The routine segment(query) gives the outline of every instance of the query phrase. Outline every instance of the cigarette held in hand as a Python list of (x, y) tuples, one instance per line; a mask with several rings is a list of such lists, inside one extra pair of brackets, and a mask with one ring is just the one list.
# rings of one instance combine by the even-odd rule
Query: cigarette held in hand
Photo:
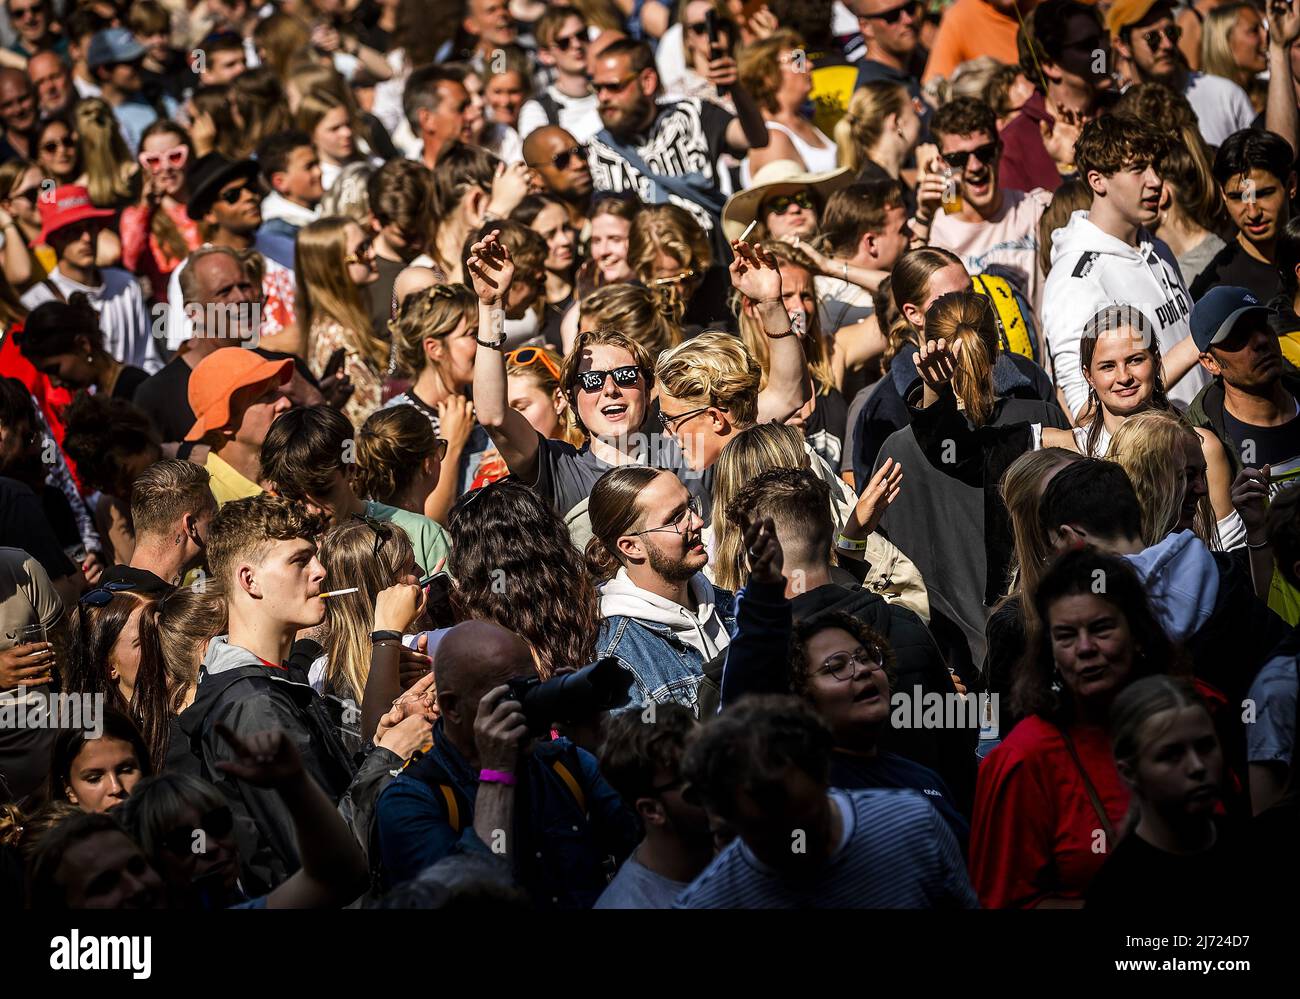
[(754, 219), (745, 230), (740, 238), (739, 242), (744, 242), (747, 240), (757, 224), (757, 219)]
[(324, 592), (317, 595), (323, 598), (329, 598), (358, 592), (359, 588), (357, 587), (353, 587)]

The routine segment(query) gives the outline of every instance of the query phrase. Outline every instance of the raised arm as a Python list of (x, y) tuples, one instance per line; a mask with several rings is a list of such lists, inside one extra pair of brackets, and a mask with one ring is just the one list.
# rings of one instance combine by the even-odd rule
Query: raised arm
[(1269, 27), (1268, 56), (1269, 82), (1266, 107), (1265, 124), (1267, 129), (1280, 135), (1289, 142), (1293, 151), (1298, 150), (1299, 117), (1290, 58), (1291, 47), (1300, 37), (1300, 10), (1292, 3), (1273, 0), (1269, 3), (1268, 23)]
[(218, 769), (254, 786), (276, 791), (291, 819), (302, 867), (268, 894), (266, 908), (331, 908), (344, 906), (366, 890), (368, 877), (367, 862), (348, 826), (331, 801), (303, 768), (301, 756), (291, 740), (280, 730), (261, 732), (242, 739), (221, 723), (216, 731), (233, 749), (234, 759), (216, 763)]
[(781, 276), (777, 261), (758, 246), (735, 240), (732, 245), (735, 256), (729, 268), (732, 282), (756, 314), (764, 334), (768, 337), (769, 361), (766, 387), (760, 393), (758, 401), (758, 422), (784, 422), (801, 409), (812, 396), (812, 385), (802, 344), (792, 328), (790, 318), (783, 302)]
[(506, 367), (502, 348), (504, 344), (505, 297), (514, 276), (514, 264), (508, 250), (499, 240), (499, 230), (495, 230), (482, 240), (474, 244), (467, 262), (468, 276), (479, 299), (479, 332), (473, 384), (475, 409), (479, 423), (486, 429), (511, 472), (530, 484), (536, 481), (539, 438), (536, 431), (522, 414), (509, 406)]

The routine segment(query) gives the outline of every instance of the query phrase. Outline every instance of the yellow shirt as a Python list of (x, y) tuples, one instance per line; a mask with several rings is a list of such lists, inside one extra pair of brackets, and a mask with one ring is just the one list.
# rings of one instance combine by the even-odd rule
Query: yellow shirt
[(210, 487), (219, 507), (232, 500), (259, 495), (263, 491), (259, 485), (249, 480), (222, 459), (215, 453), (209, 453), (205, 464), (210, 476)]

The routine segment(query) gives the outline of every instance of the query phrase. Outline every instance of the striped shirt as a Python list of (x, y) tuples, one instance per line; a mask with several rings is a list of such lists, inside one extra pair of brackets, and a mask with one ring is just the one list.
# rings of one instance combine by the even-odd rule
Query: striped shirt
[(921, 793), (909, 790), (870, 789), (849, 791), (832, 789), (830, 793), (842, 816), (843, 830), (840, 844), (819, 872), (797, 883), (761, 863), (740, 839), (734, 840), (676, 900), (674, 908), (975, 908), (978, 904), (956, 840), (939, 813)]

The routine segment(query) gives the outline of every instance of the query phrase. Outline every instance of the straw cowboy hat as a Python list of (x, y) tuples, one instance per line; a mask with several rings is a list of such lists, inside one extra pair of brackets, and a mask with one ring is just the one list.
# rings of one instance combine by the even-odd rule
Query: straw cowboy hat
[(776, 195), (796, 193), (801, 190), (812, 189), (823, 206), (830, 195), (850, 184), (854, 177), (847, 166), (825, 173), (809, 173), (793, 160), (775, 160), (763, 166), (753, 177), (751, 186), (729, 198), (723, 209), (722, 225), (725, 236), (729, 241), (739, 239), (749, 225), (755, 218), (763, 201)]

